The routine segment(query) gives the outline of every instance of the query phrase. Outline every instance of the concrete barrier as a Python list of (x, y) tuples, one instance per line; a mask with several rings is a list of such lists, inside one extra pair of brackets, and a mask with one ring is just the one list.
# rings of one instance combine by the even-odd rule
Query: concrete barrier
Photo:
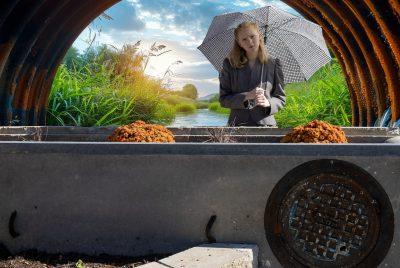
[[(304, 239), (291, 236), (292, 230), (303, 231), (281, 223), (276, 230), (267, 230), (272, 219), (268, 219), (271, 193), (277, 196), (279, 185), (288, 174), (305, 174), (312, 177), (312, 172), (301, 171), (305, 164), (308, 170), (313, 170), (313, 163), (318, 163), (319, 171), (333, 172), (339, 176), (349, 176), (352, 185), (348, 186), (343, 178), (338, 178), (333, 184), (338, 183), (338, 192), (348, 188), (362, 197), (349, 198), (355, 202), (364, 199), (372, 203), (350, 213), (359, 213), (360, 218), (353, 221), (350, 214), (346, 218), (351, 224), (359, 222), (349, 233), (354, 233), (353, 244), (347, 244), (345, 236), (336, 238), (344, 247), (336, 245), (333, 258), (340, 263), (353, 259), (352, 251), (358, 239), (365, 239), (365, 247), (360, 242), (361, 258), (355, 262), (368, 261), (368, 254), (377, 250), (371, 263), (381, 263), (381, 267), (397, 267), (400, 251), (400, 228), (392, 222), (400, 222), (400, 144), (275, 144), (271, 143), (249, 144), (203, 144), (199, 143), (147, 144), (91, 142), (0, 142), (0, 242), (14, 253), (29, 249), (34, 249), (51, 253), (75, 252), (93, 255), (104, 253), (116, 255), (140, 256), (156, 254), (173, 254), (205, 242), (257, 244), (259, 248), (259, 262), (261, 267), (280, 267), (281, 260), (268, 237), (271, 233), (277, 237), (289, 240), (288, 260), (295, 262), (328, 261), (328, 254), (332, 253), (332, 243), (328, 242), (324, 255), (319, 255), (319, 248), (307, 248), (313, 238), (308, 232)], [(288, 211), (289, 219), (282, 219), (293, 222), (297, 219), (293, 207), (301, 201), (282, 196), (276, 199), (285, 203), (276, 203), (276, 210)], [(327, 221), (326, 216), (312, 218), (319, 224), (335, 229), (335, 223)], [(360, 178), (364, 177), (376, 186), (377, 192), (364, 185)], [(296, 184), (286, 185), (286, 192), (299, 193)], [(300, 242), (304, 243), (304, 257), (299, 250)], [(360, 224), (368, 216), (370, 225)], [(328, 191), (324, 187), (330, 183), (323, 182), (322, 191)], [(308, 207), (316, 206), (309, 200)], [(382, 211), (389, 216), (382, 218)], [(362, 230), (356, 226), (365, 226)], [(340, 209), (342, 204), (335, 204)]]

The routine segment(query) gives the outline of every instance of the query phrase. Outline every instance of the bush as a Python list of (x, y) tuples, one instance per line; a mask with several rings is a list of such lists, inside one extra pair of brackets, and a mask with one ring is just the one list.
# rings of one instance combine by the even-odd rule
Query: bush
[(177, 95), (175, 95), (175, 92), (172, 92), (167, 95), (162, 97), (167, 103), (174, 106), (179, 104), (184, 103), (194, 104), (194, 100), (189, 98), (184, 97)]
[(192, 84), (186, 84), (182, 89), (182, 90), (183, 91), (179, 92), (181, 96), (193, 99), (197, 99), (198, 95), (198, 92), (196, 87)]
[(228, 108), (221, 107), (220, 103), (218, 102), (213, 102), (208, 105), (208, 109), (211, 111), (222, 114), (230, 114), (230, 109)]
[(196, 106), (192, 104), (186, 103), (182, 103), (175, 106), (175, 108), (176, 112), (185, 113), (195, 113), (196, 111)]
[(219, 102), (219, 93), (217, 93), (211, 98), (210, 99), (208, 102), (212, 103), (215, 102)]
[(200, 101), (195, 103), (197, 109), (207, 109), (209, 104), (208, 102)]

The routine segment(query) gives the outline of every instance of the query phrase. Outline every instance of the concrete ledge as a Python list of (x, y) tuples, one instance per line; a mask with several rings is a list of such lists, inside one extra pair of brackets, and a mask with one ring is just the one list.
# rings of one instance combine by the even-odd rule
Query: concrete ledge
[(209, 244), (197, 246), (158, 261), (146, 264), (139, 267), (148, 268), (164, 268), (168, 267), (181, 268), (199, 268), (203, 267), (223, 268), (258, 268), (258, 249), (257, 245), (247, 244), (222, 244), (218, 243), (216, 244)]

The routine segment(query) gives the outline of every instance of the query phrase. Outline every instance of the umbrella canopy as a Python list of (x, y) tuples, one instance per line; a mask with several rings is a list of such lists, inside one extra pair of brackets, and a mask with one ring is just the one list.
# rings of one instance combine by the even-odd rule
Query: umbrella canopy
[(247, 21), (255, 22), (259, 26), (260, 30), (265, 36), (265, 44), (268, 52), (272, 57), (280, 59), (285, 79), (285, 83), (299, 82), (307, 80), (320, 68), (332, 60), (322, 34), (322, 30), (320, 26), (301, 17), (296, 16), (272, 6), (264, 7), (244, 12), (238, 12), (225, 14), (214, 17), (203, 42), (198, 48), (219, 72), (222, 68), (223, 60), (227, 57), (233, 46), (234, 42), (234, 29), (241, 23)]

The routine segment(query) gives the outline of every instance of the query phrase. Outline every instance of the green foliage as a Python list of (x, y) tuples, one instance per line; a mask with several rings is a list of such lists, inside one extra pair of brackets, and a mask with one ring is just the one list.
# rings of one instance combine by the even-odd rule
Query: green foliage
[(68, 51), (63, 61), (65, 65), (69, 70), (73, 70), (74, 69), (78, 66), (81, 66), (83, 62), (83, 58), (82, 60), (78, 51), (79, 50), (74, 47), (71, 47)]
[(80, 258), (75, 264), (75, 267), (78, 268), (85, 268), (86, 267), (84, 263)]
[(179, 96), (181, 95), (176, 95), (175, 92), (171, 92), (171, 94), (166, 94), (168, 95), (163, 96), (163, 98), (168, 104), (173, 105), (177, 105), (181, 103), (186, 103), (193, 104), (195, 103), (193, 99), (185, 97)]
[(221, 106), (219, 102), (213, 102), (208, 105), (208, 109), (211, 111), (222, 114), (228, 114), (230, 113), (230, 109), (222, 107)]
[(197, 99), (198, 95), (198, 92), (196, 87), (192, 84), (186, 84), (182, 89), (182, 91), (180, 93), (181, 96), (193, 99)]
[(285, 91), (287, 96), (286, 105), (280, 112), (275, 115), (279, 127), (292, 127), (307, 123), (314, 119), (323, 120), (336, 125), (347, 126), (351, 126), (351, 113), (350, 100), (347, 86), (339, 64), (335, 58), (332, 63), (322, 68), (307, 82), (290, 84), (286, 86)]
[(154, 115), (154, 119), (149, 121), (154, 122), (161, 124), (166, 125), (167, 125), (171, 123), (174, 120), (176, 112), (174, 106), (170, 105), (164, 101), (162, 100), (157, 107), (157, 108), (153, 115)]
[(208, 102), (202, 101), (197, 101), (195, 104), (198, 110), (199, 109), (207, 109), (209, 104)]
[[(49, 125), (66, 125), (85, 126), (118, 125), (126, 124), (136, 120), (142, 120), (155, 123), (168, 124), (172, 122), (176, 112), (193, 113), (198, 109), (207, 108), (211, 111), (227, 115), (231, 110), (220, 106), (217, 93), (209, 102), (196, 102), (197, 90), (194, 85), (188, 84), (180, 91), (172, 92), (163, 88), (161, 81), (148, 78), (144, 73), (149, 56), (138, 54), (138, 43), (131, 45), (126, 45), (122, 50), (113, 50), (103, 46), (91, 49), (80, 55), (76, 49), (71, 48), (59, 69), (55, 78), (49, 100), (48, 107), (47, 121)], [(287, 85), (285, 89), (287, 97), (286, 106), (275, 117), (280, 127), (291, 127), (307, 123), (314, 119), (324, 120), (336, 125), (349, 126), (351, 122), (350, 100), (344, 76), (336, 59), (331, 63), (320, 70), (307, 82)], [(158, 45), (157, 49), (165, 49)]]
[(105, 46), (95, 49), (91, 49), (83, 55), (78, 56), (71, 51), (70, 61), (74, 63), (69, 68), (66, 63), (60, 66), (56, 75), (49, 98), (47, 120), (48, 125), (100, 126), (105, 125), (121, 125), (130, 123), (137, 120), (168, 125), (174, 119), (175, 109), (160, 97), (167, 95), (167, 90), (163, 88), (160, 81), (152, 79), (144, 75), (142, 55), (136, 55), (137, 49), (134, 45), (127, 45), (121, 50), (109, 50)]
[[(204, 101), (196, 101), (190, 98), (179, 96), (181, 95), (176, 95), (175, 91), (169, 93), (172, 93), (172, 95), (169, 94), (163, 97), (166, 103), (170, 105), (175, 106), (175, 110), (178, 112), (187, 112), (185, 107), (195, 107), (197, 109), (207, 109), (209, 104), (208, 102)], [(190, 112), (192, 112), (192, 109), (190, 108)], [(186, 111), (182, 111), (182, 109), (184, 110)]]
[(219, 93), (215, 94), (212, 98), (210, 98), (209, 102), (211, 103), (215, 102), (219, 102)]
[(196, 111), (196, 106), (193, 104), (185, 103), (181, 103), (175, 106), (176, 112), (183, 113), (195, 113)]

